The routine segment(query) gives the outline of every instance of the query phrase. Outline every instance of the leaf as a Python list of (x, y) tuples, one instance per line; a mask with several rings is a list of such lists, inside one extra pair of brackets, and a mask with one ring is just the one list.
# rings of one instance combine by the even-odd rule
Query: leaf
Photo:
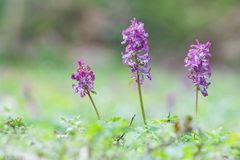
[(94, 94), (97, 94), (97, 92), (93, 90), (89, 91)]
[(171, 113), (169, 111), (167, 118), (170, 123), (171, 116)]
[(135, 78), (133, 76), (129, 81), (129, 85), (133, 85), (131, 84), (134, 82)]

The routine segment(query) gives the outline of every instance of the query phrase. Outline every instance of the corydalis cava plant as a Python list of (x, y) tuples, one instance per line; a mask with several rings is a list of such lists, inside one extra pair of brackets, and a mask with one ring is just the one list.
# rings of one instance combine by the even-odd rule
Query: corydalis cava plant
[(71, 75), (71, 79), (77, 81), (77, 84), (73, 84), (72, 86), (75, 91), (75, 93), (79, 93), (82, 98), (88, 95), (92, 104), (97, 115), (98, 119), (100, 119), (100, 116), (95, 104), (92, 98), (91, 93), (95, 93), (94, 88), (95, 75), (93, 71), (92, 71), (90, 66), (89, 65), (85, 65), (84, 61), (80, 60), (78, 62), (77, 72)]
[(204, 97), (208, 96), (208, 92), (207, 91), (208, 87), (210, 84), (211, 83), (206, 80), (209, 79), (211, 75), (211, 66), (209, 60), (209, 59), (211, 56), (210, 50), (211, 44), (209, 41), (205, 43), (201, 43), (197, 40), (196, 39), (196, 44), (191, 45), (186, 57), (184, 61), (185, 63), (185, 67), (187, 67), (189, 72), (188, 77), (190, 79), (191, 79), (195, 87), (196, 91), (196, 115), (198, 111), (198, 91), (200, 91)]
[(141, 90), (141, 85), (142, 85), (144, 81), (144, 77), (146, 77), (151, 80), (152, 78), (150, 72), (150, 68), (148, 64), (151, 59), (149, 55), (148, 35), (145, 31), (144, 27), (144, 23), (140, 22), (138, 22), (135, 18), (131, 20), (131, 24), (129, 27), (122, 31), (123, 40), (120, 44), (126, 45), (125, 51), (123, 52), (122, 53), (122, 59), (124, 64), (128, 65), (131, 69), (132, 78), (134, 78), (138, 84), (138, 88), (140, 100), (141, 109), (144, 122), (145, 126), (147, 124), (144, 110), (143, 101)]

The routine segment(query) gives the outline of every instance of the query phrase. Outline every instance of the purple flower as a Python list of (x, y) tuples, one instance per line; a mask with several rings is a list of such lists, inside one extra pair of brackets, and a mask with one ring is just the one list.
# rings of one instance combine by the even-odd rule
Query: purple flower
[(77, 84), (73, 84), (72, 86), (75, 91), (75, 93), (77, 93), (79, 92), (81, 97), (84, 97), (87, 93), (89, 91), (94, 91), (94, 85), (95, 75), (93, 71), (91, 71), (91, 69), (89, 65), (85, 65), (85, 64), (81, 59), (80, 61), (79, 59), (78, 64), (77, 72), (71, 75), (71, 79), (72, 79), (77, 81)]
[(184, 61), (185, 63), (185, 67), (187, 67), (190, 73), (188, 74), (188, 78), (192, 80), (193, 84), (200, 90), (203, 96), (207, 96), (208, 94), (207, 89), (210, 84), (210, 82), (207, 82), (207, 79), (210, 78), (211, 74), (211, 67), (209, 61), (210, 56), (211, 58), (211, 54), (209, 51), (211, 44), (210, 42), (204, 43), (203, 44), (196, 40), (196, 44), (190, 46), (190, 48)]
[(126, 45), (125, 51), (123, 52), (122, 53), (122, 57), (123, 63), (127, 65), (131, 68), (132, 76), (132, 77), (136, 79), (136, 83), (137, 81), (137, 72), (139, 75), (139, 80), (141, 84), (142, 84), (144, 80), (144, 76), (151, 80), (150, 68), (148, 67), (148, 63), (151, 59), (149, 55), (148, 37), (148, 33), (145, 32), (144, 27), (144, 23), (140, 22), (139, 22), (134, 18), (135, 19), (131, 20), (131, 25), (126, 29), (122, 31), (123, 40), (120, 44)]

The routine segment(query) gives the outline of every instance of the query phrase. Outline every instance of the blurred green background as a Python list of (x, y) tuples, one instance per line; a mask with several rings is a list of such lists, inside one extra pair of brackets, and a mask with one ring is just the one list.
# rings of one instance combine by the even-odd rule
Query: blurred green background
[(95, 121), (96, 117), (88, 98), (81, 99), (79, 95), (75, 95), (71, 87), (73, 81), (69, 78), (76, 68), (76, 61), (81, 58), (91, 65), (96, 75), (96, 87), (97, 94), (93, 97), (103, 117), (120, 116), (130, 119), (133, 114), (137, 114), (136, 123), (142, 123), (136, 84), (129, 86), (130, 74), (129, 68), (121, 63), (121, 53), (124, 48), (120, 43), (122, 39), (121, 31), (129, 25), (129, 20), (135, 17), (145, 23), (145, 28), (148, 33), (152, 59), (151, 63), (153, 80), (145, 82), (143, 89), (147, 118), (152, 120), (166, 117), (169, 112), (181, 116), (194, 115), (194, 92), (191, 82), (186, 77), (187, 72), (184, 66), (183, 61), (190, 44), (197, 39), (203, 42), (210, 40), (212, 44), (212, 55), (213, 73), (208, 97), (200, 97), (200, 107), (198, 120), (201, 126), (205, 128), (216, 129), (222, 126), (224, 130), (232, 130), (239, 131), (240, 88), (239, 84), (240, 78), (239, 70), (240, 58), (240, 0), (216, 0), (212, 1), (206, 0), (153, 0), (149, 1), (139, 0), (44, 0), (0, 0), (0, 112), (8, 116), (22, 116), (31, 125), (44, 128), (54, 128), (58, 126), (60, 117), (67, 117), (79, 115), (86, 121)]

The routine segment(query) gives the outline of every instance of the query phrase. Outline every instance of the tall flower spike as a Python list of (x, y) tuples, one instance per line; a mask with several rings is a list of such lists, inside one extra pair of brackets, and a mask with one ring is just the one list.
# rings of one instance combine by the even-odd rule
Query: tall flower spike
[(93, 106), (99, 120), (100, 120), (100, 116), (96, 106), (92, 98), (91, 93), (95, 93), (94, 88), (95, 75), (93, 71), (92, 71), (90, 66), (85, 64), (82, 60), (79, 60), (78, 63), (77, 72), (73, 74), (72, 73), (71, 79), (77, 81), (77, 84), (73, 84), (72, 86), (75, 91), (75, 93), (80, 93), (81, 98), (82, 97), (85, 97), (87, 94)]
[(144, 23), (140, 22), (139, 22), (134, 18), (135, 19), (131, 20), (131, 25), (126, 29), (122, 31), (123, 41), (120, 43), (123, 45), (127, 45), (123, 53), (122, 51), (122, 59), (124, 64), (128, 65), (131, 69), (132, 76), (136, 81), (138, 85), (138, 89), (140, 101), (141, 108), (144, 124), (147, 125), (145, 114), (141, 89), (141, 85), (142, 85), (144, 81), (144, 77), (147, 77), (150, 81), (152, 78), (150, 72), (151, 69), (148, 65), (148, 63), (151, 59), (149, 55), (148, 37), (148, 33), (145, 32), (144, 27)]
[(211, 58), (211, 54), (209, 51), (211, 44), (210, 42), (203, 43), (203, 44), (196, 40), (196, 44), (190, 46), (190, 48), (184, 61), (185, 63), (185, 67), (187, 67), (189, 71), (188, 78), (192, 80), (193, 84), (198, 87), (198, 88), (201, 92), (203, 96), (208, 96), (208, 94), (207, 89), (210, 84), (210, 82), (207, 82), (207, 79), (210, 78), (211, 74), (211, 67), (209, 61), (210, 56)]
[(152, 79), (150, 72), (151, 69), (148, 65), (148, 63), (151, 59), (149, 54), (148, 37), (148, 33), (145, 32), (144, 27), (144, 23), (140, 22), (139, 22), (134, 18), (135, 19), (131, 20), (131, 25), (126, 29), (122, 31), (123, 40), (120, 44), (126, 45), (125, 51), (123, 52), (122, 53), (122, 59), (124, 64), (128, 65), (131, 69), (132, 76), (136, 81), (137, 83), (137, 71), (139, 74), (139, 80), (140, 84), (143, 84), (144, 79), (145, 75), (148, 79)]
[(197, 106), (198, 94), (198, 90), (200, 90), (203, 96), (208, 96), (208, 92), (207, 91), (208, 87), (210, 84), (211, 83), (206, 80), (209, 79), (211, 75), (211, 66), (209, 60), (209, 59), (211, 56), (210, 50), (211, 44), (209, 41), (205, 43), (201, 43), (197, 40), (196, 39), (196, 44), (191, 45), (186, 57), (184, 61), (185, 63), (185, 67), (187, 67), (189, 72), (188, 77), (190, 79), (191, 79), (196, 89), (196, 115), (197, 113)]

